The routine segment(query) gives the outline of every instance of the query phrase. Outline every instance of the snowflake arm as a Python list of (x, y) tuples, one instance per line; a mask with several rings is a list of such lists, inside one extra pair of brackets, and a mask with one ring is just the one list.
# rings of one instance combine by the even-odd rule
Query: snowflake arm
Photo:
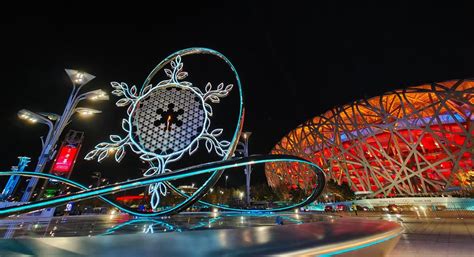
[[(125, 82), (110, 82), (115, 96), (123, 97), (116, 102), (117, 107), (128, 106), (127, 111), (128, 118), (122, 120), (122, 129), (128, 134), (124, 137), (113, 135), (109, 136), (110, 141), (98, 144), (93, 150), (86, 155), (85, 159), (90, 160), (97, 158), (99, 163), (115, 150), (115, 159), (118, 163), (124, 158), (126, 145), (144, 161), (150, 163), (150, 167), (144, 172), (143, 176), (154, 176), (171, 171), (166, 168), (167, 164), (177, 161), (183, 157), (184, 153), (191, 155), (197, 151), (201, 141), (209, 153), (213, 152), (220, 156), (229, 154), (230, 142), (225, 140), (218, 140), (224, 130), (220, 128), (210, 130), (211, 120), (213, 113), (212, 103), (220, 103), (221, 98), (228, 96), (233, 87), (232, 83), (224, 87), (224, 83), (220, 83), (217, 87), (213, 89), (211, 83), (207, 83), (203, 90), (193, 86), (191, 82), (183, 81), (189, 74), (183, 70), (183, 65), (180, 55), (170, 62), (171, 69), (163, 69), (168, 79), (160, 81), (155, 85), (149, 84), (138, 90), (136, 86), (129, 87)], [(153, 209), (158, 208), (161, 198), (166, 195), (167, 190), (166, 185), (160, 182), (149, 186), (148, 192), (151, 197), (151, 205)]]
[(127, 84), (123, 82), (119, 83), (120, 82), (111, 82), (111, 86), (115, 89), (111, 93), (117, 96), (124, 96), (124, 98), (119, 99), (116, 103), (117, 106), (120, 107), (126, 106), (130, 104), (130, 103), (134, 103), (139, 97), (140, 96), (136, 86), (135, 85), (129, 88)]
[(233, 88), (233, 84), (231, 84), (227, 85), (224, 89), (224, 84), (220, 83), (215, 90), (212, 90), (212, 86), (211, 83), (208, 83), (205, 88), (205, 93), (203, 96), (203, 98), (205, 102), (209, 100), (213, 103), (218, 103), (220, 102), (220, 98), (226, 97), (232, 89)]
[(91, 160), (97, 157), (99, 162), (108, 157), (110, 152), (115, 151), (115, 159), (118, 163), (122, 160), (125, 155), (125, 146), (131, 145), (128, 137), (122, 138), (117, 135), (111, 135), (110, 137), (111, 143), (107, 142), (103, 142), (96, 145), (94, 150), (90, 151), (85, 157), (86, 160)]

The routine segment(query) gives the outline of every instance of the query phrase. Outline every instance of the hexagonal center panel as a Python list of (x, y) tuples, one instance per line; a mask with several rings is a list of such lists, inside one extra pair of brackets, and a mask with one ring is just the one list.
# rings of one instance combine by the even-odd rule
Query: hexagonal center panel
[(152, 91), (138, 103), (133, 116), (133, 132), (137, 136), (139, 144), (146, 150), (161, 155), (167, 155), (181, 151), (185, 149), (200, 135), (204, 128), (205, 114), (202, 99), (193, 90), (177, 85), (172, 85), (164, 88), (157, 88)]

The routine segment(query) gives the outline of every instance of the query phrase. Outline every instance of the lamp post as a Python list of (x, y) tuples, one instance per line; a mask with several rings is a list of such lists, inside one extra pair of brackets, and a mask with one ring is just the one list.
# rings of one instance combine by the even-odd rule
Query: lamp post
[(101, 172), (93, 172), (93, 175), (90, 177), (97, 179), (97, 182), (96, 187), (99, 187), (101, 183), (102, 176)]
[(228, 176), (227, 174), (225, 177), (225, 188), (227, 188), (227, 184)]
[[(20, 177), (14, 175), (9, 177), (9, 179), (3, 190), (1, 195), (0, 196), (0, 201), (4, 201), (10, 197), (11, 196), (12, 196), (19, 181)], [(30, 161), (30, 157), (26, 157), (20, 156), (19, 159), (20, 160), (18, 166), (12, 166), (12, 171), (23, 171)]]
[[(242, 132), (241, 137), (242, 141), (241, 141), (237, 144), (243, 148), (237, 151), (243, 153), (244, 157), (248, 157), (248, 145), (249, 137), (251, 136), (252, 132)], [(245, 169), (246, 181), (246, 204), (250, 206), (250, 183), (252, 169), (251, 171), (251, 165), (247, 165)]]
[[(62, 115), (50, 113), (37, 113), (24, 109), (20, 110), (18, 113), (18, 118), (34, 123), (42, 123), (47, 125), (49, 129), (46, 138), (41, 137), (42, 143), (42, 150), (38, 158), (38, 162), (34, 171), (39, 172), (43, 171), (47, 162), (51, 160), (54, 156), (56, 143), (65, 127), (71, 122), (71, 117), (76, 112), (83, 116), (89, 116), (96, 113), (100, 113), (100, 111), (82, 107), (76, 108), (79, 102), (83, 100), (108, 100), (109, 98), (106, 92), (100, 89), (87, 92), (80, 94), (82, 87), (96, 77), (93, 75), (75, 70), (65, 69), (66, 72), (72, 82), (73, 87)], [(38, 181), (38, 178), (31, 178), (25, 191), (20, 201), (25, 202), (29, 201)]]

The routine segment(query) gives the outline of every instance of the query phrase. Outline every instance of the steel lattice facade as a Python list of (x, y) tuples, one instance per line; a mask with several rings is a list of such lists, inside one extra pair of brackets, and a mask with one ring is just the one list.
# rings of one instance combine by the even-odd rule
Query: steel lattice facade
[[(383, 197), (401, 195), (418, 195), (444, 192), (453, 188), (457, 188), (466, 184), (465, 175), (473, 172), (473, 140), (474, 80), (453, 80), (444, 82), (427, 84), (394, 91), (368, 99), (361, 99), (350, 104), (335, 108), (300, 125), (281, 140), (272, 150), (272, 154), (290, 154), (299, 156), (314, 162), (324, 169), (329, 179), (333, 179), (340, 183), (348, 183), (355, 192), (367, 191), (373, 197)], [(306, 171), (297, 165), (279, 164), (266, 164), (266, 174), (270, 187), (282, 189), (309, 188), (313, 180)]]

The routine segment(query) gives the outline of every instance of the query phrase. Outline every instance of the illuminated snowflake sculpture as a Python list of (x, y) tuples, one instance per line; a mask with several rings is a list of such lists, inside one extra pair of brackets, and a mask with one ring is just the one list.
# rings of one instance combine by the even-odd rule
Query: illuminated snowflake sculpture
[[(117, 102), (118, 107), (128, 106), (127, 117), (121, 122), (127, 136), (110, 135), (110, 142), (99, 143), (94, 150), (85, 155), (88, 160), (97, 158), (99, 163), (115, 150), (114, 156), (117, 162), (121, 161), (125, 154), (126, 146), (130, 147), (141, 159), (150, 163), (150, 167), (142, 177), (94, 188), (88, 187), (70, 179), (46, 173), (26, 171), (0, 171), (0, 176), (20, 176), (54, 180), (80, 190), (76, 192), (32, 202), (0, 208), (0, 218), (66, 204), (70, 202), (96, 197), (126, 213), (139, 217), (152, 217), (167, 216), (179, 213), (198, 201), (205, 206), (228, 211), (259, 212), (274, 212), (294, 210), (314, 202), (324, 189), (325, 175), (318, 166), (302, 158), (288, 155), (259, 155), (237, 158), (232, 158), (242, 132), (244, 116), (244, 103), (241, 83), (236, 67), (222, 54), (209, 48), (194, 47), (176, 51), (164, 59), (151, 71), (140, 89), (135, 86), (129, 88), (127, 84), (112, 82), (113, 94), (124, 97)], [(313, 190), (306, 198), (299, 202), (273, 208), (259, 209), (237, 208), (222, 204), (214, 204), (203, 200), (204, 195), (211, 190), (225, 171), (239, 172), (239, 167), (243, 168), (252, 165), (271, 163), (275, 162), (293, 163), (297, 165), (308, 166), (316, 179)], [(220, 84), (215, 88), (209, 83), (202, 90), (183, 80), (188, 76), (183, 70), (182, 57), (192, 55), (209, 55), (217, 58), (225, 63), (234, 76), (235, 86)], [(237, 99), (235, 123), (234, 130), (230, 131), (230, 141), (216, 139), (224, 137), (222, 128), (210, 130), (213, 111), (211, 103), (219, 103), (222, 98), (228, 96), (233, 88), (233, 102)], [(107, 195), (143, 187), (148, 185), (153, 212), (136, 210), (105, 197)], [(205, 146), (208, 152), (218, 156), (217, 160), (182, 168), (170, 172), (168, 163), (175, 162), (184, 156), (191, 156), (198, 150), (200, 144)], [(205, 174), (209, 175), (199, 188), (189, 195), (175, 187), (171, 181)], [(160, 200), (167, 192), (167, 188), (184, 198), (182, 201), (172, 206), (159, 206)], [(169, 79), (160, 82), (154, 86), (150, 83), (161, 70), (164, 70)], [(226, 115), (228, 123), (233, 120), (232, 115)], [(148, 227), (143, 232), (152, 232), (154, 227)], [(160, 220), (150, 219), (154, 223), (161, 224)], [(172, 69), (163, 69), (170, 64)]]
[[(129, 146), (132, 151), (140, 155), (141, 159), (150, 163), (150, 167), (143, 176), (153, 176), (170, 171), (167, 167), (168, 163), (176, 161), (182, 158), (185, 153), (191, 155), (199, 148), (200, 142), (204, 143), (209, 154), (213, 151), (220, 156), (224, 156), (228, 153), (231, 142), (217, 139), (224, 130), (219, 128), (210, 131), (211, 122), (210, 118), (213, 114), (211, 103), (219, 103), (221, 98), (226, 97), (233, 88), (232, 83), (226, 86), (222, 83), (218, 85), (216, 89), (212, 89), (211, 83), (207, 83), (203, 93), (198, 87), (194, 87), (190, 82), (182, 80), (189, 74), (183, 70), (182, 57), (178, 55), (171, 63), (171, 69), (163, 69), (169, 79), (161, 81), (155, 87), (151, 84), (143, 87), (139, 92), (136, 86), (129, 87), (126, 83), (110, 82), (113, 89), (112, 94), (124, 97), (117, 101), (116, 105), (120, 107), (129, 106), (127, 110), (128, 118), (122, 120), (122, 128), (128, 133), (125, 137), (110, 135), (110, 142), (99, 143), (94, 149), (86, 155), (85, 159), (90, 160), (97, 157), (99, 162), (108, 156), (111, 150), (115, 150), (115, 161), (120, 162), (125, 154), (125, 147)], [(168, 190), (163, 182), (150, 185), (148, 191), (151, 196), (151, 205), (154, 210), (158, 207), (160, 200), (160, 195), (165, 196)]]

